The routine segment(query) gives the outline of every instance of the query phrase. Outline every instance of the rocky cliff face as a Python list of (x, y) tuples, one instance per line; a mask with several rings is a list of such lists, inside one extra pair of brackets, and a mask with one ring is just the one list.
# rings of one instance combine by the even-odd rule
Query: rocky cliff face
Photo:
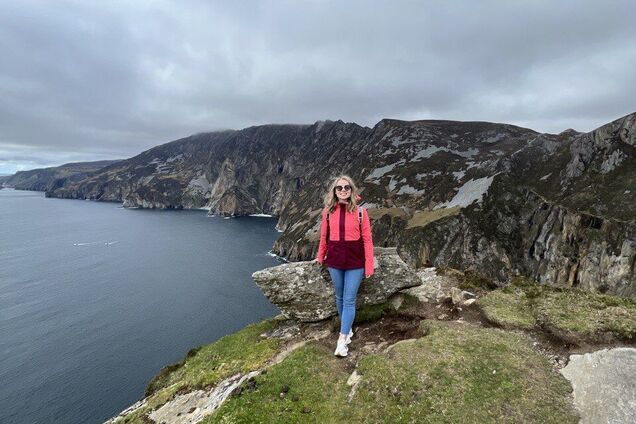
[(376, 246), (397, 246), (402, 257), (413, 266), (430, 265), (474, 269), (502, 282), (519, 272), (548, 284), (578, 286), (629, 296), (636, 296), (634, 265), (636, 258), (636, 114), (631, 114), (583, 135), (571, 129), (554, 136), (510, 125), (480, 122), (382, 120), (372, 128), (336, 121), (317, 122), (313, 125), (267, 125), (240, 130), (200, 134), (153, 148), (135, 157), (107, 167), (79, 181), (69, 181), (47, 192), (47, 196), (122, 201), (124, 205), (157, 208), (207, 208), (213, 214), (234, 215), (265, 213), (279, 216), (277, 227), (284, 231), (275, 243), (273, 251), (292, 260), (310, 259), (316, 254), (322, 194), (329, 179), (340, 172), (350, 174), (362, 188), (362, 195), (373, 221), (373, 236)]
[(317, 123), (313, 125), (268, 125), (248, 128), (240, 131), (227, 131), (195, 135), (151, 149), (137, 156), (110, 167), (82, 181), (67, 184), (46, 194), (53, 197), (122, 201), (125, 206), (137, 206), (151, 208), (208, 208), (212, 213), (226, 215), (244, 215), (254, 213), (265, 213), (286, 216), (285, 209), (295, 203), (315, 204), (316, 199), (314, 190), (322, 187), (322, 181), (311, 179), (333, 166), (342, 166), (346, 159), (330, 158), (328, 152), (335, 146), (364, 141), (369, 129), (339, 121)]
[(21, 190), (44, 191), (51, 190), (62, 185), (68, 181), (78, 181), (87, 177), (88, 175), (116, 162), (115, 160), (107, 160), (103, 161), (70, 163), (55, 167), (45, 168), (26, 171), (20, 171), (12, 175), (0, 177), (0, 186), (9, 187)]

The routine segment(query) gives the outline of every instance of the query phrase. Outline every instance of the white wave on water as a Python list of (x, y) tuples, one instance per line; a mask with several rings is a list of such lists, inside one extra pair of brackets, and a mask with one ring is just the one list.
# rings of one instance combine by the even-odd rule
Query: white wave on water
[(285, 257), (281, 256), (280, 256), (276, 254), (271, 251), (270, 251), (266, 253), (268, 254), (267, 255), (275, 258), (279, 260), (284, 262), (288, 262), (288, 261)]
[(273, 215), (260, 213), (256, 213), (258, 214), (251, 214), (248, 216), (257, 217), (273, 217)]
[(89, 242), (77, 243), (73, 243), (74, 246), (83, 246), (90, 245), (101, 244), (109, 246), (113, 244), (115, 244), (119, 242), (120, 241), (108, 241), (106, 242), (96, 241), (94, 242)]

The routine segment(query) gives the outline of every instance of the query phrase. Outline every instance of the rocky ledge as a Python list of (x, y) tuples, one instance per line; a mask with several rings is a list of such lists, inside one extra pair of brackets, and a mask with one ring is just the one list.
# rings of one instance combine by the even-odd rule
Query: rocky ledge
[[(286, 313), (257, 323), (208, 345), (191, 350), (181, 362), (165, 367), (149, 384), (144, 398), (108, 422), (116, 423), (349, 422), (502, 422), (506, 423), (597, 422), (600, 416), (617, 423), (635, 422), (633, 372), (636, 354), (636, 304), (635, 300), (571, 289), (555, 289), (520, 277), (504, 288), (481, 276), (450, 269), (429, 268), (415, 271), (404, 266), (390, 248), (376, 252), (379, 264), (391, 264), (388, 270), (378, 269), (376, 276), (363, 284), (377, 284), (393, 272), (407, 277), (408, 283), (394, 283), (390, 288), (366, 287), (367, 293), (378, 293), (377, 302), (362, 301), (356, 314), (353, 339), (346, 359), (332, 356), (340, 323), (327, 301), (312, 303), (307, 309), (320, 308), (314, 315), (294, 304), (289, 292), (303, 289), (302, 281), (312, 279), (301, 299), (329, 289), (316, 263), (286, 264), (254, 274)], [(598, 390), (613, 394), (610, 400), (591, 404), (585, 399), (597, 399)], [(590, 359), (596, 365), (594, 377), (586, 373)]]

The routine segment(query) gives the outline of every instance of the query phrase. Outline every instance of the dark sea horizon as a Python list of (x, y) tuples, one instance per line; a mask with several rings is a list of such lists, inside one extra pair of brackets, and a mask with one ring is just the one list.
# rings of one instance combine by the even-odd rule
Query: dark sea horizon
[(282, 263), (269, 252), (278, 234), (275, 228), (276, 219), (269, 217), (244, 217), (228, 219), (208, 216), (204, 210), (155, 210), (122, 208), (120, 203), (45, 198), (43, 193), (2, 188), (0, 192), (0, 382), (0, 424), (64, 423), (101, 423), (142, 398), (147, 383), (164, 366), (181, 360), (191, 348), (210, 343), (247, 325), (278, 314), (279, 310), (266, 299), (250, 277), (254, 271)]

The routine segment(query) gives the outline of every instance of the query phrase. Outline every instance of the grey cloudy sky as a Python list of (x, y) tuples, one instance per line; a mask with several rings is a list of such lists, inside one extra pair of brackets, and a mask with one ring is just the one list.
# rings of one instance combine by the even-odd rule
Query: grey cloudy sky
[(632, 1), (312, 1), (72, 1), (0, 1), (0, 173), (78, 161), (130, 157), (153, 146), (198, 132), (271, 123), (311, 123), (323, 119), (341, 119), (371, 126), (383, 118), (477, 120), (512, 123), (546, 132), (559, 132), (567, 128), (587, 131), (636, 110), (636, 33)]

